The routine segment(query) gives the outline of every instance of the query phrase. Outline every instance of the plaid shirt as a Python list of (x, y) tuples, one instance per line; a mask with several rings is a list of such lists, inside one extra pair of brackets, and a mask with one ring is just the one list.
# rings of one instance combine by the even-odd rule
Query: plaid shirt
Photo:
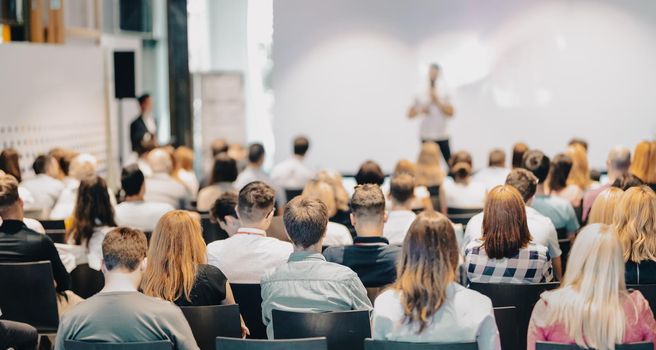
[(521, 248), (517, 254), (509, 258), (497, 259), (492, 259), (487, 256), (481, 240), (475, 240), (466, 247), (465, 254), (465, 264), (468, 279), (472, 282), (489, 283), (539, 283), (548, 282), (553, 279), (551, 258), (546, 247), (531, 242), (525, 248)]

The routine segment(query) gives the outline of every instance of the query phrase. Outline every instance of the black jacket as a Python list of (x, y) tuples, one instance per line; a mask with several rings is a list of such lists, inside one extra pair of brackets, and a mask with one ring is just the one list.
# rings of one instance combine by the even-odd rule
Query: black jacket
[(150, 133), (142, 117), (143, 116), (138, 116), (130, 125), (130, 136), (131, 146), (133, 151), (137, 151), (137, 150), (140, 145), (146, 134), (149, 134), (151, 138), (156, 137), (151, 133)]
[(5, 220), (0, 227), (0, 262), (26, 262), (47, 261), (51, 262), (54, 278), (57, 285), (57, 291), (61, 292), (70, 289), (70, 277), (61, 260), (52, 240), (48, 236), (36, 232), (28, 228), (22, 221), (12, 220)]

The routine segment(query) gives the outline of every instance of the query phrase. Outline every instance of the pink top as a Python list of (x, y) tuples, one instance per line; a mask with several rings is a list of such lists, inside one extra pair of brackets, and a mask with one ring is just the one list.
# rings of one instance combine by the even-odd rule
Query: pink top
[[(633, 291), (629, 296), (624, 303), (625, 317), (625, 331), (623, 343), (628, 343), (643, 342), (648, 341), (653, 343), (656, 338), (656, 322), (648, 302), (639, 291)], [(546, 312), (548, 305), (544, 299), (540, 299), (534, 308), (529, 325), (527, 337), (527, 350), (534, 350), (537, 341), (545, 341), (566, 344), (575, 344), (575, 340), (568, 336), (567, 331), (563, 324), (559, 323), (546, 326)]]

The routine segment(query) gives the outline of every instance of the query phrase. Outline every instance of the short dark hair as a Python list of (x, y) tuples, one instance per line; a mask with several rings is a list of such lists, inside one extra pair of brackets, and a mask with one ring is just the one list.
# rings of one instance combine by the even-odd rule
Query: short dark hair
[(523, 157), (525, 153), (529, 150), (528, 146), (524, 143), (520, 142), (514, 145), (512, 151), (512, 167), (515, 168), (519, 168), (523, 167)]
[(629, 173), (625, 173), (619, 177), (612, 183), (612, 187), (616, 187), (621, 189), (625, 191), (632, 187), (636, 187), (644, 185), (644, 182), (638, 177), (633, 174)]
[(324, 235), (326, 231), (328, 220), (327, 207), (323, 202), (315, 198), (310, 198), (303, 196), (297, 196), (285, 205), (283, 220), (285, 228), (292, 242), (297, 246), (307, 248), (319, 242)]
[(434, 62), (432, 63), (430, 63), (429, 67), (432, 69), (440, 70), (441, 68), (441, 67), (438, 63)]
[(249, 144), (248, 153), (248, 158), (249, 162), (254, 163), (258, 162), (263, 158), (265, 154), (265, 150), (264, 146), (260, 143), (254, 143), (250, 145)]
[(237, 208), (239, 216), (248, 220), (257, 221), (262, 219), (267, 216), (274, 207), (275, 193), (274, 189), (265, 183), (260, 181), (255, 181), (248, 184), (240, 190), (238, 198), (238, 208)]
[(538, 180), (536, 176), (531, 172), (525, 169), (521, 168), (514, 168), (508, 175), (506, 179), (505, 184), (513, 187), (518, 190), (522, 197), (525, 203), (535, 195), (537, 188)]
[(105, 266), (109, 271), (122, 267), (132, 272), (137, 269), (139, 265), (146, 257), (148, 246), (146, 236), (142, 231), (125, 227), (119, 227), (110, 231), (103, 240), (102, 247), (103, 258)]
[(358, 218), (363, 217), (368, 217), (370, 218), (384, 215), (385, 209), (385, 198), (382, 191), (378, 185), (374, 184), (363, 184), (355, 187), (354, 193), (351, 199), (351, 210), (354, 216)]
[(299, 136), (294, 139), (293, 146), (294, 153), (295, 155), (304, 156), (307, 152), (309, 148), (310, 144), (309, 139), (303, 136)]
[(404, 203), (413, 198), (414, 194), (415, 183), (414, 179), (410, 174), (403, 173), (394, 176), (391, 180), (390, 185), (390, 195), (392, 199), (399, 203)]
[(0, 209), (10, 206), (17, 202), (19, 199), (18, 188), (19, 184), (15, 177), (9, 174), (0, 175)]
[(45, 155), (41, 154), (36, 157), (32, 165), (35, 174), (37, 174), (37, 175), (46, 173), (46, 167), (48, 163), (49, 159), (49, 157)]
[(571, 157), (565, 154), (561, 153), (557, 154), (551, 162), (550, 174), (548, 178), (548, 186), (551, 191), (559, 191), (563, 189), (567, 186), (567, 180), (570, 173), (573, 165), (573, 161)]
[(490, 167), (503, 167), (505, 166), (506, 156), (505, 152), (501, 149), (497, 148), (498, 149), (493, 149), (489, 154), (489, 163), (488, 163)]
[(550, 167), (550, 161), (549, 157), (545, 155), (542, 151), (538, 150), (530, 150), (523, 154), (522, 167), (532, 172), (538, 179), (539, 183), (543, 183), (546, 179), (549, 173)]
[(227, 152), (229, 148), (229, 146), (228, 142), (224, 139), (218, 138), (220, 139), (215, 139), (211, 144), (211, 146), (212, 156), (215, 157), (220, 154), (223, 153)]
[(576, 137), (574, 137), (569, 141), (568, 146), (577, 145), (575, 144), (581, 145), (587, 152), (588, 148), (588, 142), (584, 139)]
[(233, 191), (229, 191), (221, 194), (216, 200), (210, 210), (211, 215), (218, 221), (222, 222), (226, 222), (225, 217), (228, 216), (237, 217), (236, 210), (235, 208), (238, 202), (238, 194)]
[(371, 184), (382, 185), (384, 181), (385, 176), (382, 170), (379, 165), (375, 162), (371, 160), (366, 160), (360, 167), (356, 175), (355, 174), (355, 179), (358, 185)]
[(139, 193), (145, 181), (143, 172), (139, 168), (137, 164), (132, 164), (123, 168), (121, 175), (121, 185), (124, 192), (126, 196), (131, 196), (135, 195)]
[(221, 182), (233, 182), (238, 178), (238, 173), (237, 162), (232, 158), (225, 153), (220, 153), (215, 157), (210, 182), (210, 184), (215, 184)]
[(145, 93), (138, 97), (137, 96), (137, 100), (140, 106), (144, 106), (142, 105), (146, 102), (145, 101), (151, 97), (149, 93)]

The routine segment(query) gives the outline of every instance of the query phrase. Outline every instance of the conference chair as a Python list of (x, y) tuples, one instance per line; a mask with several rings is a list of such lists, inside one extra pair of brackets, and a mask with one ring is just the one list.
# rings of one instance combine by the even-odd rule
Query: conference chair
[(228, 234), (215, 222), (213, 222), (212, 218), (208, 212), (199, 212), (201, 220), (201, 224), (203, 235), (204, 240), (207, 245), (217, 240), (222, 240), (228, 238)]
[(478, 346), (476, 342), (462, 343), (419, 343), (407, 342), (387, 341), (381, 340), (365, 339), (364, 344), (364, 349), (367, 350), (477, 350)]
[(516, 307), (498, 307), (493, 309), (496, 322), (500, 338), (501, 348), (505, 350), (520, 350), (521, 348), (518, 343)]
[(52, 270), (50, 261), (42, 261), (38, 262), (16, 263), (0, 263), (0, 301), (0, 308), (3, 319), (26, 323), (35, 327), (40, 335), (56, 334), (59, 322), (57, 300)]
[(262, 311), (261, 307), (262, 301), (260, 284), (240, 284), (232, 283), (230, 284), (235, 301), (239, 306), (240, 313), (244, 321), (250, 332), (249, 339), (267, 339), (266, 328), (262, 321)]
[(448, 218), (455, 224), (461, 224), (465, 226), (473, 216), (483, 211), (482, 208), (471, 209), (457, 208), (447, 208), (447, 214)]
[(560, 283), (518, 284), (504, 284), (482, 283), (477, 283), (471, 282), (469, 288), (477, 291), (489, 297), (492, 301), (493, 307), (501, 307), (512, 306), (516, 307), (518, 340), (518, 344), (526, 344), (526, 335), (528, 330), (528, 326), (533, 308), (543, 292), (557, 288)]
[(428, 186), (427, 189), (429, 193), (432, 205), (435, 211), (439, 212), (441, 210), (439, 197), (440, 187), (439, 185), (435, 186)]
[(285, 193), (287, 202), (291, 201), (294, 198), (301, 195), (303, 191), (303, 189), (285, 189)]
[(635, 285), (627, 285), (627, 289), (631, 289), (635, 290), (640, 291), (648, 302), (653, 313), (656, 314), (656, 284), (639, 284)]
[(556, 229), (557, 233), (557, 236), (559, 240), (562, 239), (567, 239), (568, 237), (568, 232), (567, 227), (563, 227)]
[(117, 343), (95, 342), (85, 342), (69, 340), (64, 340), (64, 350), (169, 350), (173, 349), (173, 344), (168, 341), (138, 342), (126, 343)]
[[(536, 350), (577, 350), (584, 349), (575, 344), (562, 344), (547, 342), (536, 342)], [(640, 342), (642, 343), (624, 344), (619, 344), (614, 346), (616, 350), (653, 350), (653, 342)]]
[(272, 319), (275, 339), (290, 339), (307, 338), (324, 336), (327, 338), (328, 350), (339, 350), (343, 349), (356, 350), (360, 350), (364, 349), (364, 339), (371, 337), (370, 319), (368, 310), (361, 310), (337, 312), (314, 313), (292, 312), (277, 310), (272, 310)]
[(285, 229), (282, 216), (275, 216), (271, 219), (271, 223), (268, 229), (266, 230), (267, 236), (272, 237), (283, 241), (292, 243)]
[(301, 339), (279, 340), (267, 340), (241, 339), (218, 337), (216, 339), (216, 350), (327, 350), (327, 345), (326, 338), (322, 337)]
[(65, 243), (65, 236), (66, 230), (64, 220), (40, 220), (40, 222), (44, 228), (47, 236), (48, 236), (52, 239), (54, 243)]
[(216, 337), (221, 336), (226, 337), (241, 338), (241, 332), (239, 306), (235, 304), (232, 305), (191, 306), (186, 306), (180, 307), (184, 315), (190, 326), (196, 342), (201, 350), (214, 350)]
[(104, 277), (102, 272), (90, 268), (88, 264), (80, 264), (70, 273), (71, 279), (71, 289), (74, 293), (83, 298), (86, 299), (98, 293), (104, 286)]
[(569, 253), (570, 252), (572, 243), (569, 239), (565, 238), (566, 239), (560, 239), (558, 240), (559, 246), (562, 252), (561, 257), (561, 262), (563, 274), (564, 274), (567, 264)]

